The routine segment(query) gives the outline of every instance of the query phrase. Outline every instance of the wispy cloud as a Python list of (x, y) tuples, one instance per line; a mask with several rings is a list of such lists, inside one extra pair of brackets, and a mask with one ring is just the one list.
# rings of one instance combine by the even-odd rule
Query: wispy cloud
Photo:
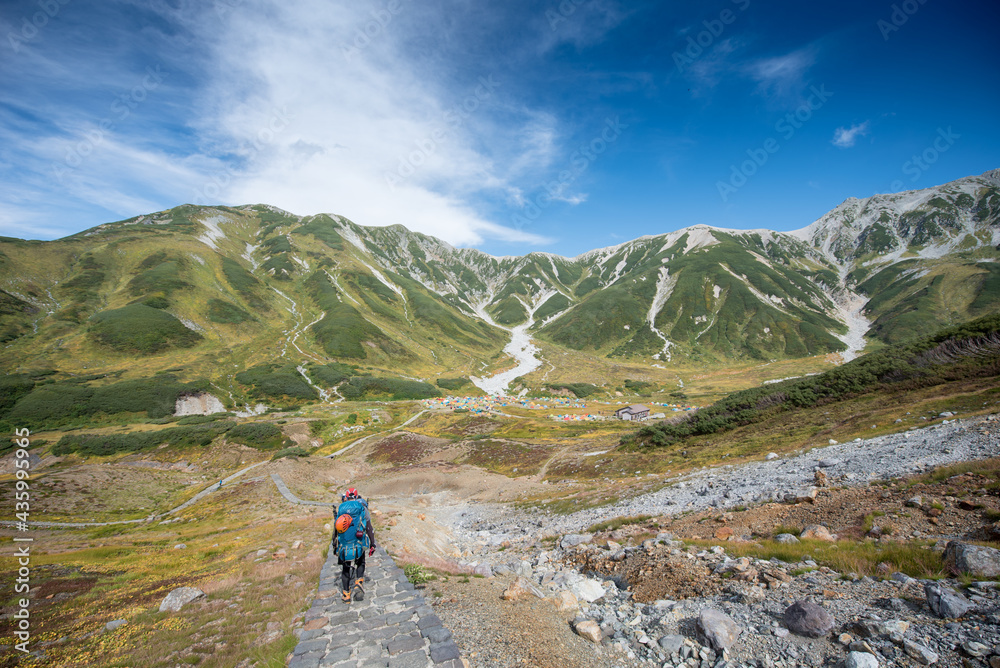
[(870, 121), (867, 120), (863, 122), (852, 126), (848, 128), (840, 127), (836, 129), (831, 143), (840, 148), (849, 148), (854, 146), (858, 137), (867, 135), (870, 127)]
[(747, 66), (747, 72), (758, 84), (758, 93), (781, 101), (798, 97), (806, 85), (806, 74), (816, 61), (817, 55), (815, 48), (806, 47), (783, 55), (756, 60)]
[[(113, 101), (142, 82), (141, 54), (123, 57), (116, 46), (95, 50), (58, 37), (86, 15), (65, 11), (65, 25), (53, 25), (50, 41), (19, 54), (20, 64), (38, 94), (27, 100), (0, 100), (0, 176), (19, 173), (0, 188), (0, 202), (9, 211), (35, 210), (35, 217), (88, 209), (125, 217), (185, 202), (238, 204), (263, 201), (300, 214), (339, 213), (365, 225), (402, 224), (459, 245), (474, 245), (488, 239), (535, 244), (549, 242), (540, 235), (499, 225), (479, 214), (477, 203), (504, 197), (518, 182), (548, 168), (559, 149), (558, 118), (529, 108), (505, 91), (513, 86), (472, 61), (457, 66), (425, 48), (441, 15), (414, 3), (383, 5), (384, 12), (346, 0), (279, 3), (272, 0), (221, 0), (206, 4), (120, 1), (122, 13), (142, 12), (146, 32), (137, 43), (126, 17), (110, 21), (108, 45), (151, 43), (150, 54), (173, 53), (165, 68), (170, 74), (159, 89), (139, 93), (144, 98), (122, 122)], [(54, 104), (46, 91), (73, 89), (104, 94), (82, 105)], [(597, 28), (570, 27), (563, 40), (597, 40)], [(411, 164), (406, 178), (392, 185), (389, 178), (403, 162)], [(79, 223), (67, 219), (65, 233), (79, 230)], [(604, 15), (594, 7), (576, 18)], [(0, 226), (12, 225), (9, 212)]]

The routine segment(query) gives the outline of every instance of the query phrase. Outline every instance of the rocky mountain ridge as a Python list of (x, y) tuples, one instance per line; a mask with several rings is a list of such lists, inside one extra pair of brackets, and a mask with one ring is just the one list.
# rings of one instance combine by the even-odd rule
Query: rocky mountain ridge
[(482, 372), (517, 327), (543, 344), (601, 358), (623, 359), (658, 367), (673, 360), (722, 363), (739, 360), (795, 358), (837, 352), (851, 358), (871, 337), (890, 344), (929, 332), (933, 328), (1000, 310), (1000, 178), (997, 170), (925, 190), (848, 200), (817, 221), (799, 231), (729, 230), (699, 225), (566, 258), (538, 251), (521, 257), (495, 257), (474, 249), (458, 248), (401, 226), (363, 227), (337, 215), (297, 216), (268, 205), (178, 208), (97, 227), (54, 242), (0, 239), (0, 335), (5, 365), (93, 366), (109, 356), (116, 364), (135, 357), (160, 356), (167, 367), (203, 367), (223, 353), (239, 366), (247, 360), (346, 361), (428, 377)]

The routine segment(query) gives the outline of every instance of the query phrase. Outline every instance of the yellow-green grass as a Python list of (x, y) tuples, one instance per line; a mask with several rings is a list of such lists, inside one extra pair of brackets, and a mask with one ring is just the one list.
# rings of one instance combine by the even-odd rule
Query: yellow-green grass
[[(196, 515), (178, 523), (50, 532), (36, 543), (49, 549), (32, 553), (32, 585), (39, 588), (33, 612), (33, 643), (59, 642), (46, 648), (46, 666), (172, 666), (182, 663), (205, 666), (232, 666), (248, 657), (259, 665), (280, 666), (295, 642), (291, 626), (296, 614), (304, 610), (315, 589), (327, 537), (322, 525), (330, 518), (319, 513), (296, 517), (234, 511), (253, 496), (239, 493), (232, 497), (200, 505)], [(158, 605), (170, 590), (182, 586), (195, 586), (206, 592), (208, 598), (189, 604), (179, 613), (158, 613)], [(261, 646), (256, 644), (270, 622), (277, 622), (279, 633)], [(124, 618), (128, 624), (112, 632), (102, 631), (105, 623)], [(274, 547), (284, 547), (288, 558), (275, 561), (270, 555)], [(305, 542), (300, 550), (289, 549), (295, 539)], [(67, 598), (49, 596), (61, 591), (75, 594)], [(255, 556), (260, 547), (268, 550), (264, 558)], [(187, 549), (172, 548), (182, 542)]]
[[(753, 542), (726, 542), (724, 546), (727, 554), (733, 557), (747, 556), (765, 560), (775, 558), (788, 563), (797, 563), (805, 559), (810, 559), (843, 575), (854, 574), (861, 576), (885, 577), (890, 573), (898, 571), (916, 578), (937, 579), (949, 576), (940, 552), (931, 549), (934, 541), (854, 541), (844, 540), (830, 543), (816, 540), (802, 540), (798, 543), (779, 543), (772, 540), (761, 540)], [(685, 543), (703, 547), (718, 545), (718, 541), (698, 540), (689, 540)]]

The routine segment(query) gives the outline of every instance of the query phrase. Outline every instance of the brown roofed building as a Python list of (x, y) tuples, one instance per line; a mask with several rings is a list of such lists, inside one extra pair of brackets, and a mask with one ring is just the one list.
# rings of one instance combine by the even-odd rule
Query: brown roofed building
[(634, 405), (630, 405), (620, 409), (616, 410), (614, 414), (616, 418), (623, 420), (640, 421), (645, 420), (649, 417), (650, 409), (644, 405), (638, 404)]

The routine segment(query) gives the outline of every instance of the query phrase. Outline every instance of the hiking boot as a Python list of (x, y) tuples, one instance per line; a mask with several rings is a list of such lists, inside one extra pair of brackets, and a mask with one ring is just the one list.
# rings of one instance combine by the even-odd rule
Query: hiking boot
[(354, 584), (354, 600), (359, 601), (364, 601), (364, 588), (363, 590), (364, 579), (362, 578), (356, 580)]
[(350, 591), (343, 591), (342, 594), (342, 601), (349, 604), (352, 600)]

